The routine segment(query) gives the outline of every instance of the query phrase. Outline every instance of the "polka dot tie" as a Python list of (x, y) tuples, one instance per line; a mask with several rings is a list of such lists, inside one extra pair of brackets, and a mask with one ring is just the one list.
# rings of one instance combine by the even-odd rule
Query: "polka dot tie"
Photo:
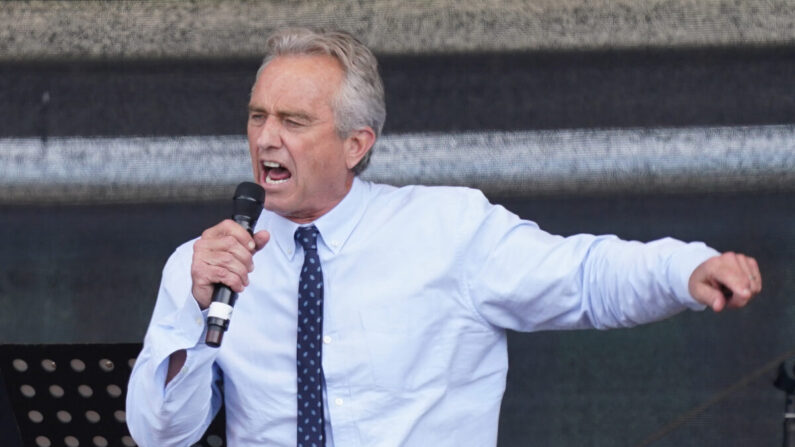
[(322, 385), (323, 377), (321, 358), (323, 302), (323, 277), (317, 250), (317, 237), (319, 233), (316, 227), (314, 225), (307, 227), (299, 227), (295, 233), (295, 239), (304, 249), (304, 260), (299, 280), (298, 301), (297, 357), (297, 447), (321, 447), (325, 445)]

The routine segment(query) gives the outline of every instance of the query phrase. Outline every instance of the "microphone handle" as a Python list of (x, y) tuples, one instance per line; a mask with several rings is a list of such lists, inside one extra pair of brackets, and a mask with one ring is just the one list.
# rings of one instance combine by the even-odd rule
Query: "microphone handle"
[[(217, 348), (221, 345), (224, 333), (228, 328), (234, 304), (238, 296), (238, 294), (222, 283), (215, 284), (211, 303), (209, 307), (205, 343), (209, 346)], [(252, 235), (254, 235), (249, 216), (236, 215), (232, 218)]]

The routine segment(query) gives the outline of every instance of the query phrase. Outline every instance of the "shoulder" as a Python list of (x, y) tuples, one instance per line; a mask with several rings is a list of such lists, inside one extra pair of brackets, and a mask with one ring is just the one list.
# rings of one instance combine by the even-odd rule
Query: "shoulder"
[(464, 187), (411, 185), (400, 187), (372, 184), (365, 218), (370, 225), (398, 224), (407, 230), (420, 227), (423, 232), (437, 230), (445, 233), (462, 235), (474, 233), (488, 226), (496, 219), (512, 226), (518, 221), (518, 217), (500, 205), (493, 205), (480, 190)]
[(185, 242), (177, 247), (169, 257), (163, 269), (163, 278), (174, 275), (184, 275), (186, 270), (185, 267), (188, 267), (187, 271), (189, 272), (189, 268), (192, 261), (193, 251), (193, 246), (198, 237)]
[(407, 207), (411, 210), (422, 209), (428, 213), (455, 214), (466, 212), (482, 212), (494, 207), (480, 190), (466, 187), (441, 186), (410, 185), (399, 187), (373, 183), (369, 183), (370, 193), (370, 205), (377, 207), (398, 207), (403, 210)]

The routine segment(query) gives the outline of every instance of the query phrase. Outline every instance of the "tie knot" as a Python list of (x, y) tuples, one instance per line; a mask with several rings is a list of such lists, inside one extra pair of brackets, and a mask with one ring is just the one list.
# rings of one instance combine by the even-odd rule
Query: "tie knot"
[(297, 228), (294, 236), (296, 241), (302, 246), (305, 252), (310, 251), (317, 251), (317, 237), (319, 233), (318, 229), (313, 225), (306, 227), (301, 227)]

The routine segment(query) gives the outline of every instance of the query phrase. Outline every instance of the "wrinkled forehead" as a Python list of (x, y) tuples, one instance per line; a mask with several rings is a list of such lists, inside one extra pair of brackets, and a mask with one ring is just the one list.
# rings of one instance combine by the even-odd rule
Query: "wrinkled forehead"
[(250, 106), (269, 108), (277, 104), (286, 105), (318, 107), (323, 106), (331, 107), (332, 102), (340, 87), (344, 76), (341, 66), (337, 60), (331, 56), (321, 55), (287, 55), (276, 57), (265, 66), (256, 82), (252, 91)]

